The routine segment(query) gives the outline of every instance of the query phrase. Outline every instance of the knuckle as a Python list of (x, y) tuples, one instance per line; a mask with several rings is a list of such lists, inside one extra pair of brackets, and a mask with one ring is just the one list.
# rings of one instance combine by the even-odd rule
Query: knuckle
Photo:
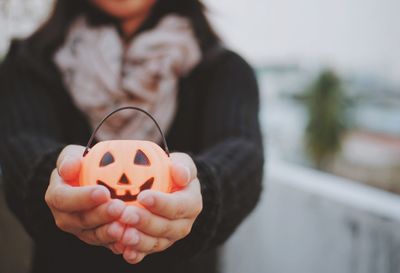
[(158, 238), (154, 240), (153, 245), (150, 251), (150, 252), (157, 251), (157, 250), (160, 246), (160, 238), (159, 240)]
[(51, 206), (52, 205), (51, 198), (51, 190), (48, 188), (45, 194), (45, 201), (48, 206)]
[(87, 238), (88, 236), (89, 243), (90, 245), (99, 246), (104, 246), (104, 245), (100, 239), (99, 235), (95, 232), (97, 232), (97, 230), (91, 230), (88, 232), (86, 232)]
[(103, 226), (94, 230), (94, 237), (97, 242), (103, 242), (108, 241), (107, 238), (106, 233), (107, 235), (108, 226)]
[(122, 251), (118, 248), (116, 243), (115, 243), (111, 245), (110, 244), (110, 248), (114, 249), (112, 250), (115, 251), (115, 254), (121, 254), (124, 252)]
[(90, 237), (83, 234), (81, 234), (77, 236), (79, 239), (87, 244), (91, 245), (95, 245), (94, 244)]
[(89, 244), (89, 240), (82, 234), (75, 236), (82, 241), (88, 244)]
[(140, 220), (139, 221), (139, 225), (143, 227), (144, 228), (148, 228), (152, 226), (153, 222), (152, 220), (149, 212), (144, 210), (134, 209), (136, 210), (132, 210), (138, 215)]
[(87, 214), (78, 214), (80, 225), (81, 225), (83, 229), (89, 229), (91, 226), (89, 216), (88, 218)]
[(52, 192), (50, 197), (49, 195), (49, 200), (53, 207), (54, 206), (56, 208), (62, 208), (64, 204), (64, 198), (62, 190), (60, 187), (56, 187)]
[(56, 179), (57, 174), (58, 176), (58, 172), (57, 168), (54, 168), (52, 172), (51, 171), (50, 180), (50, 184), (52, 184), (53, 180)]
[(162, 237), (168, 237), (169, 234), (171, 229), (171, 225), (168, 223), (160, 225), (159, 234)]
[(196, 203), (194, 211), (196, 217), (202, 212), (203, 208), (203, 204), (202, 200), (200, 200), (197, 202)]
[(107, 241), (111, 241), (111, 236), (109, 234), (110, 225), (105, 225), (100, 227), (99, 227), (95, 229), (95, 235), (97, 240), (101, 242)]
[(179, 230), (178, 234), (178, 238), (181, 239), (187, 236), (188, 236), (191, 231), (191, 225), (183, 225)]
[(167, 241), (167, 242), (163, 250), (165, 250), (172, 246), (174, 243), (173, 241)]
[(160, 252), (166, 250), (172, 243), (167, 239), (162, 238), (158, 240), (158, 245), (153, 248), (153, 252)]
[(190, 226), (189, 224), (188, 226), (184, 231), (184, 237), (188, 236), (191, 232), (192, 228), (191, 224)]
[(171, 209), (170, 206), (170, 204), (165, 200), (167, 199), (161, 199), (157, 200), (159, 202), (156, 202), (157, 209), (162, 212), (165, 212)]
[(183, 203), (178, 203), (176, 207), (175, 213), (175, 217), (176, 219), (183, 218), (184, 214), (185, 216), (186, 208)]
[(52, 181), (55, 179), (56, 179), (55, 176), (57, 172), (55, 168), (52, 172), (50, 179), (50, 181), (45, 193), (44, 199), (46, 203), (49, 207), (52, 207), (53, 205), (54, 191), (56, 187), (54, 186)]
[(101, 245), (94, 240), (92, 239), (94, 238), (89, 237), (85, 238), (87, 237), (83, 237), (83, 239), (80, 239), (89, 245), (94, 246), (98, 246)]
[(115, 249), (114, 245), (109, 245), (105, 247), (107, 248), (115, 254), (119, 254), (117, 250)]

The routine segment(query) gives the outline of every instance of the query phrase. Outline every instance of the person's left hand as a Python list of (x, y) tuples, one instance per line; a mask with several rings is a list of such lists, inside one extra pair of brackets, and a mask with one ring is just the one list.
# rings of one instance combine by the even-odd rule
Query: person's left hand
[(177, 241), (185, 237), (190, 233), (192, 226), (202, 209), (202, 197), (200, 189), (200, 184), (197, 178), (197, 170), (193, 161), (187, 154), (181, 153), (171, 153), (171, 177), (177, 190), (172, 193), (165, 193), (149, 190), (144, 191), (139, 194), (138, 200), (146, 209), (141, 208), (134, 206), (127, 206), (119, 220), (127, 226), (121, 240), (110, 247), (115, 254), (123, 254), (124, 259), (129, 263), (134, 264), (139, 263), (147, 255), (165, 250)]

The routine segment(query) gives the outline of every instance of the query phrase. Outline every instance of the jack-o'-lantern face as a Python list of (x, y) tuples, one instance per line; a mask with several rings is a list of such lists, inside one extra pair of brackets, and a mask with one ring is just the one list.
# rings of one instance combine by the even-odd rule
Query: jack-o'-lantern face
[(80, 185), (101, 185), (107, 188), (110, 192), (112, 198), (119, 199), (129, 204), (137, 204), (136, 200), (139, 193), (144, 190), (150, 189), (165, 192), (171, 192), (170, 171), (170, 159), (162, 149), (154, 143), (147, 141), (121, 140), (116, 141), (106, 141), (97, 143), (83, 159), (80, 177)]

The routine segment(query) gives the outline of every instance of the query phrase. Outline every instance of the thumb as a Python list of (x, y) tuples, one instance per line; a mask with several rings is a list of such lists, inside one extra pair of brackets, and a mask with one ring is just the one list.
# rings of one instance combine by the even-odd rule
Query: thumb
[(197, 177), (197, 170), (195, 165), (191, 157), (188, 155), (184, 153), (171, 153), (170, 158), (171, 156), (171, 163), (172, 161), (170, 172), (171, 170), (171, 177), (175, 185), (179, 187), (184, 187), (194, 179)]
[(63, 149), (58, 158), (57, 163), (57, 168), (58, 172), (62, 179), (66, 182), (73, 182), (77, 180), (80, 172), (82, 156), (85, 147), (76, 145), (69, 145)]
[(187, 185), (191, 180), (191, 175), (190, 171), (188, 167), (180, 163), (176, 163), (171, 165), (171, 175), (174, 182), (176, 186), (181, 187), (183, 187)]

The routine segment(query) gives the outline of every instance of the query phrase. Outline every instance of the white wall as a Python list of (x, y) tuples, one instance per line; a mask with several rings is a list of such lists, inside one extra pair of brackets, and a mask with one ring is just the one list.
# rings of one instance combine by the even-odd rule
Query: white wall
[(322, 273), (400, 273), (400, 200), (398, 196), (346, 180), (299, 167), (290, 166), (282, 163), (273, 162), (269, 166), (268, 175), (262, 201), (254, 212), (239, 229), (226, 245), (224, 257), (224, 272), (235, 273)]
[(46, 18), (50, 9), (51, 9), (53, 0), (0, 0), (0, 57), (4, 55), (9, 45), (10, 39), (17, 37), (25, 37), (34, 31), (39, 24)]

